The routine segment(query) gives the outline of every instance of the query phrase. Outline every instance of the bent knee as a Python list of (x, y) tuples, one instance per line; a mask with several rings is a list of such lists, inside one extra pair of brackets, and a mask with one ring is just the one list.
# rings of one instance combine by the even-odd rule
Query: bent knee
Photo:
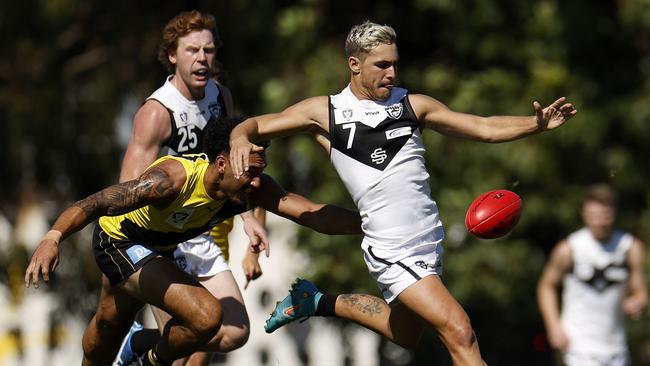
[(246, 344), (250, 335), (250, 330), (248, 327), (242, 328), (229, 327), (224, 333), (223, 337), (219, 343), (219, 352), (228, 352), (233, 351), (241, 347)]
[(450, 345), (463, 348), (470, 348), (474, 346), (477, 341), (476, 337), (470, 322), (468, 318), (464, 318), (454, 323), (448, 325), (444, 334), (443, 333), (443, 337), (449, 341)]
[(109, 354), (114, 351), (116, 352), (122, 340), (123, 336), (127, 333), (129, 325), (124, 326), (123, 324), (117, 323), (110, 321), (93, 318), (87, 328), (82, 338), (82, 348), (85, 360), (94, 361), (104, 359)]
[(219, 305), (215, 306), (211, 305), (212, 306), (200, 309), (192, 318), (192, 322), (190, 326), (196, 333), (198, 337), (207, 341), (215, 336), (221, 327), (222, 323), (222, 311)]

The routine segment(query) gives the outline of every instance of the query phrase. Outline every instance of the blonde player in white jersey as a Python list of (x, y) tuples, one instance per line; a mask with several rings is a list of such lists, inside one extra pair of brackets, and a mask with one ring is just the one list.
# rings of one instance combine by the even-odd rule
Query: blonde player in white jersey
[[(137, 178), (161, 153), (164, 147), (168, 148), (168, 154), (175, 155), (203, 152), (203, 134), (209, 124), (216, 123), (220, 117), (233, 114), (233, 101), (229, 90), (213, 80), (216, 50), (220, 45), (214, 18), (210, 15), (193, 11), (181, 13), (169, 21), (163, 30), (158, 59), (173, 74), (167, 77), (164, 84), (151, 95), (136, 113), (133, 130), (123, 161), (120, 177), (121, 182)], [(224, 323), (219, 332), (208, 348), (220, 352), (228, 352), (243, 346), (248, 339), (250, 331), (249, 320), (241, 293), (228, 265), (228, 234), (234, 224), (232, 218), (216, 226), (212, 231), (180, 244), (174, 254), (176, 263), (188, 273), (196, 277), (218, 299), (228, 298), (234, 301), (224, 301)], [(144, 331), (138, 323), (134, 323), (118, 354), (115, 366), (128, 365), (140, 353), (155, 343), (159, 337), (158, 332)], [(252, 242), (267, 241), (264, 229), (258, 222), (264, 219), (263, 209), (256, 209), (257, 220), (249, 213), (242, 214), (245, 229)], [(258, 260), (258, 253), (247, 251), (243, 263), (247, 281), (258, 278), (262, 273)], [(187, 359), (176, 363), (191, 365), (208, 365), (212, 353), (198, 352)], [(161, 330), (169, 318), (167, 314), (157, 309), (152, 309)]]
[(277, 306), (265, 327), (268, 333), (291, 321), (313, 315), (336, 316), (354, 321), (383, 335), (394, 342), (407, 347), (414, 347), (419, 341), (425, 327), (434, 326), (449, 351), (454, 365), (484, 365), (477, 340), (467, 315), (461, 306), (448, 291), (440, 279), (443, 231), (435, 202), (431, 197), (424, 160), (423, 130), (431, 129), (445, 135), (487, 142), (503, 142), (557, 128), (578, 112), (562, 97), (544, 109), (537, 101), (533, 103), (535, 115), (522, 117), (508, 116), (481, 117), (452, 111), (440, 102), (426, 95), (410, 94), (404, 89), (396, 87), (398, 55), (395, 31), (389, 26), (367, 22), (352, 28), (348, 35), (345, 47), (351, 83), (339, 94), (306, 99), (278, 113), (248, 119), (231, 133), (231, 156), (233, 169), (237, 175), (246, 170), (249, 153), (261, 149), (252, 143), (273, 137), (301, 133), (311, 134), (327, 152), (362, 215), (364, 236), (362, 247), (365, 261), (371, 274), (377, 281), (384, 300), (368, 295), (322, 295), (309, 281), (301, 280), (294, 284), (289, 296)]
[[(570, 235), (555, 246), (541, 276), (538, 286), (538, 301), (551, 347), (562, 352), (566, 366), (630, 366), (630, 359), (625, 332), (625, 315), (636, 320), (643, 314), (649, 300), (643, 273), (644, 259), (644, 244), (631, 234), (614, 228), (616, 213), (614, 192), (608, 185), (598, 184), (587, 187), (582, 205), (581, 214), (584, 227)], [(562, 293), (561, 302), (558, 296), (561, 287)]]

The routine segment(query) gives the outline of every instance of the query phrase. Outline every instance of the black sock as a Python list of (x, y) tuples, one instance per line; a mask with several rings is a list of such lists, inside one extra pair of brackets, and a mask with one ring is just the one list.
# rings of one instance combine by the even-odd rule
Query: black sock
[(145, 328), (145, 329), (135, 332), (130, 339), (131, 343), (130, 344), (131, 348), (136, 354), (140, 355), (144, 354), (147, 350), (152, 349), (158, 342), (160, 338), (160, 332), (156, 329), (149, 329)]
[(335, 311), (336, 298), (337, 299), (339, 295), (337, 294), (324, 294), (320, 299), (316, 309), (315, 315), (317, 316), (332, 317), (336, 316)]
[(142, 361), (142, 365), (145, 366), (171, 366), (173, 362), (164, 362), (156, 352), (154, 349), (151, 349), (143, 356)]

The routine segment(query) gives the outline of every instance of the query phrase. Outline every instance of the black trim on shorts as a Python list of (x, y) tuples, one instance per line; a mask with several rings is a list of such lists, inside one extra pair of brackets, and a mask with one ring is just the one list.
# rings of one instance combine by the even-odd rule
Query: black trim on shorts
[(382, 263), (389, 265), (397, 264), (408, 272), (417, 280), (423, 279), (417, 274), (417, 273), (400, 261), (398, 261), (394, 263), (384, 259), (376, 256), (373, 252), (372, 250), (372, 246), (368, 245), (368, 252), (373, 258), (374, 259), (381, 262)]

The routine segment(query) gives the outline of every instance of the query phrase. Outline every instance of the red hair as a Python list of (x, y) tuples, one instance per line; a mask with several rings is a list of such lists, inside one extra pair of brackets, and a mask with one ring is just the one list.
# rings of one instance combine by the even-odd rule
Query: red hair
[(179, 13), (166, 24), (162, 33), (162, 40), (159, 47), (158, 54), (158, 59), (166, 68), (170, 72), (174, 72), (175, 66), (169, 61), (168, 56), (169, 52), (176, 50), (178, 43), (178, 39), (194, 31), (209, 30), (212, 34), (216, 48), (221, 45), (216, 25), (215, 18), (209, 14), (205, 14), (195, 10)]

